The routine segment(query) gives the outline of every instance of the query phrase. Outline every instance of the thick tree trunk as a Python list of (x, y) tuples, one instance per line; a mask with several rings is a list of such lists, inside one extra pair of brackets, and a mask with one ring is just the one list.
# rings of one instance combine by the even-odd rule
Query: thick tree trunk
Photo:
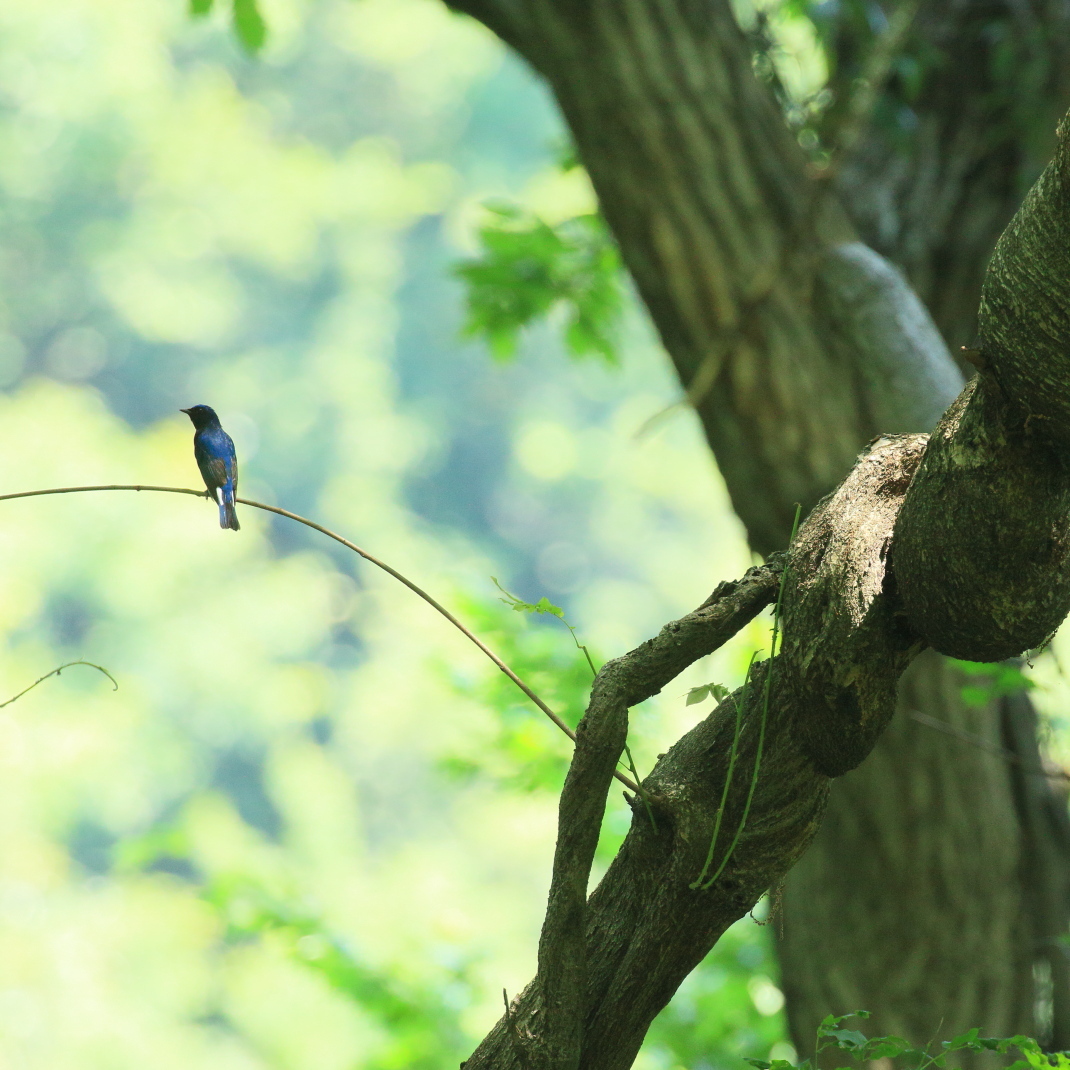
[[(935, 1035), (953, 1036), (979, 1025), (987, 1035), (1010, 1035), (1033, 1026), (1032, 961), (1023, 887), (1019, 877), (1021, 841), (1008, 762), (998, 751), (1002, 739), (992, 707), (968, 708), (959, 699), (959, 681), (941, 657), (931, 652), (916, 660), (901, 682), (898, 715), (864, 764), (836, 781), (822, 828), (809, 852), (789, 876), (783, 901), (783, 928), (779, 940), (787, 1008), (793, 1036), (812, 1039), (822, 1016), (863, 1008), (875, 1011), (874, 1033), (892, 1033), (924, 1041)], [(937, 730), (911, 716), (916, 711), (947, 720), (950, 727), (975, 737), (974, 743)]]
[[(947, 0), (922, 4), (903, 50), (919, 84), (913, 88), (906, 77), (894, 73), (869, 125), (839, 171), (837, 182), (843, 204), (864, 241), (900, 267), (929, 309), (952, 349), (974, 342), (981, 284), (994, 244), (1050, 156), (1056, 125), (1070, 102), (1070, 4), (1065, 0)], [(831, 86), (839, 98), (849, 97), (851, 81), (861, 72), (858, 34), (844, 20), (830, 31), (835, 59)]]
[[(785, 544), (796, 500), (808, 508), (839, 481), (864, 442), (881, 432), (927, 430), (961, 384), (946, 351), (916, 298), (881, 258), (857, 242), (847, 216), (822, 185), (808, 180), (803, 159), (770, 96), (752, 77), (749, 52), (723, 0), (458, 0), (454, 5), (482, 19), (522, 53), (546, 77), (558, 97), (630, 270), (697, 409), (753, 546), (764, 554)], [(921, 1042), (976, 1024), (990, 1031), (1031, 1031), (1033, 942), (1023, 882), (1015, 878), (1027, 866), (1005, 761), (973, 761), (963, 745), (948, 762), (947, 739), (900, 713), (886, 757), (874, 755), (872, 779), (861, 769), (842, 791), (834, 787), (831, 823), (786, 890), (784, 960), (793, 1030), (802, 1049), (822, 1016), (868, 1006), (879, 1030), (901, 1031)], [(974, 136), (966, 172), (920, 165), (894, 188), (892, 197), (914, 196), (914, 220), (881, 246), (902, 259), (954, 332), (982, 269), (975, 250), (990, 248), (1012, 196), (989, 170)], [(922, 712), (960, 731), (999, 734), (958, 702), (956, 680), (937, 658), (915, 672), (911, 695), (927, 698)], [(979, 896), (975, 868), (1008, 877), (985, 898), (987, 926), (999, 943), (969, 961), (959, 954), (963, 943), (947, 935), (948, 917), (968, 917)], [(873, 928), (894, 948), (892, 965), (926, 960), (935, 968), (924, 987), (911, 983), (912, 973), (883, 970), (882, 948), (860, 955)], [(869, 160), (888, 162), (865, 138), (840, 177), (854, 198)], [(935, 186), (943, 198), (936, 237), (923, 247), (926, 190)], [(908, 880), (890, 882), (881, 860), (918, 858)], [(999, 186), (998, 205), (970, 219), (970, 197)], [(971, 263), (946, 267), (968, 230)], [(905, 815), (926, 828), (927, 840), (915, 852)], [(827, 934), (844, 931), (844, 917), (857, 918), (849, 945)], [(958, 289), (940, 304), (942, 270)], [(859, 223), (880, 217), (858, 197)], [(924, 143), (936, 155), (950, 139), (930, 136)], [(858, 903), (870, 903), (873, 921), (858, 914)], [(956, 806), (975, 791), (976, 810)]]
[[(865, 765), (833, 785), (826, 820), (811, 850), (789, 876), (782, 895), (783, 925), (778, 942), (792, 1034), (802, 1054), (811, 1054), (816, 1027), (827, 1013), (873, 1009), (872, 1029), (916, 1037), (952, 1035), (976, 1025), (993, 1035), (1034, 1030), (1055, 1049), (1070, 1048), (1070, 971), (1061, 937), (1070, 921), (1070, 837), (1063, 800), (1056, 799), (1039, 770), (1034, 714), (1025, 695), (973, 709), (962, 702), (960, 675), (941, 658), (928, 655), (910, 668), (901, 697), (899, 714)], [(996, 241), (1049, 155), (1056, 125), (1070, 97), (1070, 4), (1063, 0), (1023, 3), (991, 2), (923, 4), (906, 50), (927, 65), (920, 93), (910, 97), (901, 81), (893, 79), (872, 123), (839, 173), (841, 198), (865, 242), (898, 264), (927, 305), (952, 349), (975, 343), (982, 276)], [(862, 65), (856, 35), (842, 25), (833, 34), (837, 59), (831, 84), (843, 95)], [(1051, 978), (1051, 1010), (1034, 984), (1035, 971)], [(947, 726), (956, 737), (913, 718), (917, 710)], [(1008, 748), (998, 759), (984, 752), (976, 738)], [(864, 942), (852, 938), (861, 926), (876, 936)]]

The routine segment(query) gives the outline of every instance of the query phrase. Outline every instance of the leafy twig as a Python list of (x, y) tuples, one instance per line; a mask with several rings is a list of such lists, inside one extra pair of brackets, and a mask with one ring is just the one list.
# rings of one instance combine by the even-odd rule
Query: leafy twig
[(568, 622), (564, 615), (563, 609), (553, 604), (544, 596), (536, 603), (529, 603), (524, 601), (504, 588), (496, 577), (491, 576), (492, 581), (505, 597), (499, 600), (510, 606), (516, 611), (522, 612), (551, 615), (559, 619), (570, 632), (576, 646), (585, 656), (593, 676), (597, 676), (597, 669), (586, 645), (580, 643), (576, 633), (575, 627)]
[[(856, 1065), (900, 1058), (914, 1070), (926, 1070), (930, 1067), (946, 1068), (948, 1054), (964, 1051), (1005, 1054), (1012, 1048), (1018, 1048), (1026, 1058), (1012, 1063), (1006, 1070), (1039, 1070), (1053, 1066), (1063, 1070), (1070, 1065), (1065, 1053), (1044, 1053), (1035, 1039), (1022, 1035), (1001, 1038), (981, 1037), (979, 1029), (974, 1028), (947, 1041), (940, 1042), (938, 1050), (932, 1051), (932, 1042), (922, 1048), (915, 1047), (902, 1037), (891, 1035), (868, 1038), (858, 1030), (843, 1028), (841, 1023), (851, 1017), (870, 1018), (869, 1012), (860, 1010), (850, 1014), (837, 1016), (827, 1015), (818, 1028), (816, 1052), (837, 1051), (849, 1055)], [(813, 1070), (813, 1062), (808, 1059), (795, 1066), (787, 1060), (761, 1060), (747, 1058), (746, 1062), (759, 1070)]]
[[(729, 791), (738, 754), (738, 746), (741, 734), (742, 713), (746, 703), (754, 660), (758, 656), (755, 650), (750, 659), (739, 699), (733, 701), (737, 712), (730, 755), (721, 800), (715, 818), (714, 829), (706, 859), (698, 878), (689, 887), (693, 890), (700, 890), (707, 886), (702, 883), (713, 859), (723, 816), (726, 808)], [(723, 862), (711, 882), (723, 869)]]
[[(771, 639), (770, 656), (766, 664), (761, 716), (754, 768), (742, 815), (736, 833), (715, 873), (700, 887), (703, 891), (711, 887), (725, 869), (744, 831), (756, 790), (764, 746), (771, 692), (771, 686), (780, 628), (782, 601), (790, 565), (786, 564), (781, 573), (777, 597), (774, 608), (774, 621)], [(796, 537), (801, 514), (801, 504), (797, 504), (789, 545), (789, 550)], [(714, 843), (719, 830), (719, 820), (715, 824)], [(727, 796), (727, 775), (726, 786), (722, 803)], [(739, 730), (739, 719), (737, 711), (737, 734)], [(752, 670), (748, 667), (748, 679)], [(733, 749), (737, 745), (734, 738)]]

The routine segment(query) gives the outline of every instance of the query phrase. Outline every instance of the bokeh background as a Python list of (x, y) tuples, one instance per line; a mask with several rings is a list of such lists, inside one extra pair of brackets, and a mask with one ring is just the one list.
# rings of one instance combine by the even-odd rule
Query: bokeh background
[[(268, 43), (255, 59), (237, 43), (225, 10), (195, 21), (180, 0), (39, 0), (0, 8), (0, 492), (100, 482), (199, 486), (183, 405), (212, 403), (239, 446), (242, 494), (314, 517), (389, 561), (457, 611), (573, 723), (590, 674), (561, 621), (512, 612), (490, 577), (527, 600), (557, 603), (597, 659), (624, 652), (752, 563), (707, 448), (641, 312), (629, 298), (617, 364), (568, 357), (555, 318), (527, 332), (513, 361), (495, 361), (481, 341), (464, 338), (465, 292), (454, 268), (476, 254), (487, 200), (509, 200), (552, 225), (595, 206), (581, 170), (557, 166), (567, 140), (547, 92), (491, 35), (432, 0), (264, 0)], [(568, 744), (464, 638), (393, 580), (304, 527), (244, 508), (240, 535), (219, 530), (213, 506), (189, 497), (111, 493), (0, 502), (0, 685), (5, 699), (62, 662), (83, 658), (107, 667), (119, 689), (89, 667), (71, 667), (0, 712), (0, 1067), (36, 1070), (448, 1068), (462, 1059), (532, 974)], [(768, 929), (746, 919), (731, 931), (655, 1024), (637, 1067), (742, 1067), (741, 1056), (788, 1056)], [(751, 653), (769, 642), (764, 620), (633, 714), (631, 745), (641, 772), (711, 704), (684, 705), (689, 686), (739, 683)], [(631, 812), (614, 791), (599, 854), (603, 868), (627, 828)], [(810, 79), (804, 28), (781, 20), (787, 67)], [(1049, 715), (1061, 705), (1058, 661), (1036, 667)]]

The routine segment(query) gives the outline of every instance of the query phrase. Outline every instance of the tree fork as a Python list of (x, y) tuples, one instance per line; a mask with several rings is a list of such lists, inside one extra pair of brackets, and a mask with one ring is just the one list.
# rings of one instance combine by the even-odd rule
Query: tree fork
[[(578, 867), (573, 844), (583, 836), (596, 837), (609, 784), (608, 773), (621, 748), (628, 707), (652, 695), (692, 662), (728, 638), (727, 628), (697, 644), (692, 639), (712, 610), (755, 576), (723, 589), (693, 614), (667, 626), (657, 638), (604, 667), (594, 688), (562, 799), (554, 889), (567, 881), (572, 893), (567, 902), (552, 889), (540, 949), (540, 972), (465, 1065), (466, 1070), (541, 1068), (557, 1070), (627, 1070), (636, 1056), (650, 1023), (730, 924), (751, 910), (765, 890), (778, 883), (811, 842), (825, 808), (831, 777), (863, 759), (894, 709), (895, 680), (923, 645), (904, 623), (887, 569), (887, 549), (898, 509), (925, 447), (925, 435), (881, 439), (865, 453), (842, 486), (808, 517), (786, 559), (785, 652), (754, 669), (752, 686), (739, 689), (665, 754), (643, 785), (658, 814), (656, 830), (638, 809), (628, 836), (601, 884), (583, 905), (576, 894), (589, 875), (593, 841)], [(748, 819), (721, 875), (707, 891), (694, 887), (709, 847), (736, 723), (736, 702), (743, 705), (736, 777), (728, 793), (723, 827), (740, 829), (764, 718), (765, 750)], [(604, 753), (594, 772), (584, 752), (588, 738)], [(771, 672), (772, 700), (766, 710), (763, 683)], [(767, 579), (766, 605), (773, 595)]]
[[(753, 80), (748, 50), (724, 0), (447, 0), (483, 21), (541, 72), (557, 95), (624, 256), (686, 388), (703, 375), (717, 386), (695, 403), (753, 545), (766, 550), (783, 544), (792, 501), (814, 502), (839, 479), (862, 443), (879, 431), (926, 431), (959, 390), (946, 348), (914, 295), (880, 257), (858, 245), (831, 203), (815, 215), (802, 155), (792, 143), (769, 94)], [(903, 994), (886, 991), (887, 963), (875, 988), (860, 974), (843, 991), (870, 991), (890, 1002), (894, 1027), (923, 1041), (944, 1024), (967, 1028), (983, 1018), (1006, 1032), (1028, 1027), (1030, 999), (1019, 992), (1032, 953), (1022, 974), (1019, 959), (971, 979), (982, 995), (950, 1005), (913, 1007)], [(919, 696), (954, 690), (954, 679), (932, 660)], [(1006, 827), (1000, 844), (1009, 886), (1013, 883), (1016, 832)], [(944, 876), (962, 893), (973, 888), (954, 865), (934, 873), (931, 900)], [(801, 1047), (812, 1033), (807, 1013), (826, 1014), (825, 1000), (792, 1019)], [(1019, 930), (1016, 905), (990, 902), (1003, 928)], [(901, 341), (920, 370), (904, 377), (900, 355), (881, 363)], [(956, 781), (937, 755), (918, 774)], [(983, 801), (999, 797), (1000, 770), (982, 770), (990, 789)], [(898, 799), (919, 785), (901, 786), (893, 777), (885, 783), (888, 798)], [(821, 927), (843, 914), (835, 911), (814, 917)], [(913, 764), (925, 748), (898, 749)], [(855, 298), (860, 281), (869, 292), (861, 305)], [(864, 808), (873, 806), (872, 794), (856, 794)], [(940, 964), (945, 986), (957, 978)], [(842, 869), (843, 857), (829, 853), (828, 861)], [(896, 823), (878, 814), (878, 829)], [(862, 849), (856, 834), (846, 850)], [(829, 746), (812, 743), (828, 759)]]

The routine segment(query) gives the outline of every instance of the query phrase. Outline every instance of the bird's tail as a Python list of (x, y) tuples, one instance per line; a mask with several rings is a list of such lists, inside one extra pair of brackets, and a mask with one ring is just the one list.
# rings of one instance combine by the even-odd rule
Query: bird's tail
[(217, 491), (220, 519), (220, 527), (224, 529), (241, 530), (236, 514), (233, 485), (229, 482), (224, 487), (220, 487)]

